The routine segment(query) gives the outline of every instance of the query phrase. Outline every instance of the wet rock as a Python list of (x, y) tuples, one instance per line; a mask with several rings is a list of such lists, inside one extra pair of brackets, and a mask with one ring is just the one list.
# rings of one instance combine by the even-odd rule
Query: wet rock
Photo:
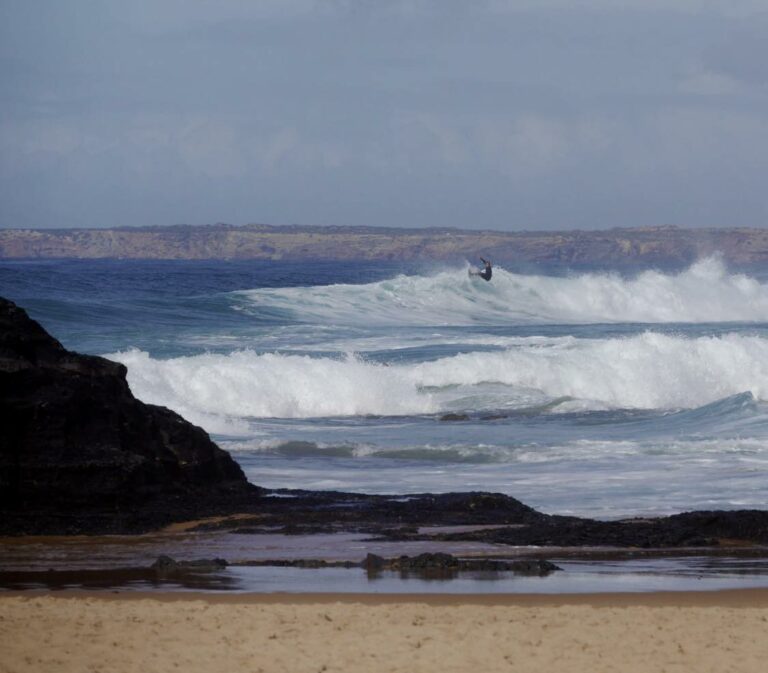
[(440, 416), (438, 420), (447, 422), (464, 421), (469, 420), (470, 417), (466, 414), (454, 413), (447, 413)]
[[(269, 492), (262, 498), (258, 519), (238, 519), (202, 526), (200, 530), (228, 530), (239, 533), (296, 532), (302, 534), (345, 532), (365, 533), (370, 539), (391, 541), (473, 541), (520, 546), (652, 548), (713, 547), (730, 540), (750, 544), (768, 544), (768, 512), (753, 510), (682, 513), (668, 517), (607, 521), (543, 514), (504, 494), (479, 492), (394, 496), (302, 491), (281, 491), (278, 498), (269, 497)], [(420, 531), (420, 527), (430, 528), (443, 526), (485, 526), (456, 532)]]
[(345, 568), (347, 569), (360, 567), (360, 563), (352, 561), (328, 561), (324, 559), (268, 559), (266, 560), (258, 560), (242, 561), (237, 563), (238, 566), (257, 567), (286, 567), (310, 569)]
[(125, 366), (102, 358), (68, 351), (18, 306), (0, 297), (0, 412), (7, 421), (0, 424), (0, 534), (43, 533), (51, 534), (136, 532), (156, 528), (171, 522), (222, 513), (257, 501), (260, 489), (249, 484), (237, 463), (211, 441), (205, 432), (166, 408), (137, 401), (127, 385)]
[(459, 559), (447, 553), (423, 553), (414, 557), (403, 555), (390, 561), (388, 565), (391, 569), (400, 570), (441, 569), (459, 569)]
[[(389, 540), (404, 540), (418, 538), (418, 526), (473, 525), (495, 524), (506, 525), (537, 521), (547, 517), (512, 497), (501, 494), (476, 492), (437, 494), (417, 494), (405, 496), (355, 494), (328, 491), (265, 491), (259, 502), (258, 518), (240, 518), (200, 524), (195, 531), (228, 530), (234, 533), (296, 533), (301, 535), (340, 532), (358, 532), (385, 537)], [(273, 492), (281, 497), (272, 497)]]
[(454, 574), (463, 571), (508, 571), (542, 576), (561, 569), (556, 565), (542, 559), (506, 560), (483, 558), (459, 558), (447, 553), (439, 552), (431, 553), (427, 552), (414, 556), (403, 555), (390, 559), (369, 553), (360, 565), (368, 571), (373, 573), (385, 570), (399, 571), (404, 573), (431, 574), (436, 571), (443, 576)]
[(222, 570), (229, 565), (227, 561), (219, 558), (209, 559), (200, 559), (184, 561), (178, 561), (166, 555), (162, 555), (149, 567), (159, 575), (166, 576), (186, 572), (214, 572)]
[(328, 561), (321, 559), (283, 559), (240, 562), (238, 565), (252, 566), (291, 567), (316, 569), (329, 568), (362, 568), (374, 576), (382, 571), (397, 571), (403, 574), (411, 574), (423, 576), (447, 578), (464, 571), (489, 571), (498, 572), (503, 571), (542, 576), (562, 568), (542, 559), (505, 560), (482, 558), (459, 558), (450, 554), (439, 552), (431, 553), (427, 552), (414, 556), (403, 555), (388, 559), (376, 554), (368, 553), (362, 562), (346, 561)]
[(401, 556), (386, 562), (383, 567), (388, 569), (404, 571), (446, 570), (461, 571), (509, 571), (529, 574), (544, 575), (557, 570), (562, 570), (558, 566), (542, 559), (532, 560), (517, 560), (513, 561), (483, 558), (468, 558), (460, 559), (450, 554), (438, 552), (439, 553), (424, 553), (414, 557), (406, 556)]
[(378, 555), (372, 553), (368, 553), (366, 557), (362, 563), (362, 567), (370, 571), (378, 571), (384, 569), (387, 563), (386, 559)]
[(598, 521), (573, 517), (549, 516), (521, 525), (482, 530), (432, 536), (432, 539), (459, 541), (478, 541), (519, 546), (535, 546), (576, 547), (595, 546), (655, 548), (715, 547), (726, 541), (737, 541), (741, 543), (763, 544), (768, 543), (768, 512), (755, 510), (694, 512), (652, 519), (638, 519), (623, 521)]

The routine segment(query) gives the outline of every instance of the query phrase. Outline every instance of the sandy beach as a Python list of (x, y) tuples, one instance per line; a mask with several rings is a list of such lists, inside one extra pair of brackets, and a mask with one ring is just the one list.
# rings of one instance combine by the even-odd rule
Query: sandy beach
[(467, 671), (713, 671), (763, 672), (768, 652), (768, 590), (745, 591), (557, 596), (470, 596), (295, 594), (273, 594), (232, 596), (192, 594), (11, 594), (0, 597), (0, 670), (4, 673), (47, 672), (227, 671), (311, 673), (338, 671), (362, 672)]

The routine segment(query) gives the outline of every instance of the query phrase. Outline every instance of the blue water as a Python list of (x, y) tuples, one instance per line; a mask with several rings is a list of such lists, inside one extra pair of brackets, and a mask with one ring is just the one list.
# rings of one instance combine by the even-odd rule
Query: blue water
[(183, 262), (0, 260), (0, 293), (23, 306), (68, 348), (125, 362), (131, 389), (144, 401), (168, 406), (206, 429), (235, 456), (253, 482), (267, 487), (316, 488), (388, 493), (481, 489), (505, 492), (543, 511), (608, 518), (709, 508), (766, 508), (768, 467), (768, 268), (739, 272), (712, 258), (677, 271), (648, 270), (624, 276), (608, 271), (525, 271), (497, 266), (491, 283), (468, 277), (466, 266), (412, 266), (390, 263)]

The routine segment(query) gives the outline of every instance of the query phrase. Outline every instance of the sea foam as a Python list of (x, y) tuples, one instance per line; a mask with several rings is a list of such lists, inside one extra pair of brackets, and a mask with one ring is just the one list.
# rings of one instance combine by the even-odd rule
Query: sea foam
[(373, 415), (390, 416), (436, 413), (459, 408), (517, 408), (566, 398), (586, 408), (670, 409), (698, 407), (746, 391), (759, 400), (768, 400), (768, 338), (731, 333), (719, 336), (691, 338), (648, 332), (628, 337), (597, 339), (557, 338), (550, 341), (539, 337), (502, 351), (466, 353), (431, 361), (383, 365), (352, 355), (337, 358), (238, 351), (227, 354), (205, 354), (161, 360), (136, 349), (107, 356), (128, 366), (128, 382), (139, 399), (169, 407), (212, 431), (225, 432), (219, 425), (211, 429), (211, 418), (302, 418)]
[(491, 283), (466, 276), (466, 269), (445, 271), (428, 276), (399, 275), (391, 279), (363, 285), (342, 284), (296, 288), (266, 288), (232, 293), (240, 310), (264, 316), (280, 316), (300, 322), (327, 324), (434, 325), (503, 325), (525, 323), (580, 323), (623, 322), (658, 323), (681, 322), (701, 323), (737, 321), (748, 322), (768, 320), (768, 285), (746, 275), (729, 273), (719, 258), (707, 258), (696, 263), (683, 272), (672, 274), (649, 270), (629, 279), (615, 273), (586, 273), (560, 277), (516, 274), (497, 266)]

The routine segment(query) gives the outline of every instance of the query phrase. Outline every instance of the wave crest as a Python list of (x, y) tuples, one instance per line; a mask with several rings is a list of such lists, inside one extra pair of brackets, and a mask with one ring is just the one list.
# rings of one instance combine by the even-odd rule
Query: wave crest
[[(231, 431), (211, 419), (296, 418), (373, 415), (390, 416), (424, 414), (461, 410), (540, 408), (546, 413), (587, 408), (692, 409), (746, 391), (759, 400), (768, 400), (768, 338), (735, 334), (693, 339), (648, 332), (630, 337), (602, 339), (532, 339), (530, 343), (503, 351), (467, 353), (428, 362), (382, 365), (351, 356), (337, 358), (258, 353), (246, 350), (225, 354), (207, 354), (163, 360), (153, 359), (145, 352), (133, 350), (107, 356), (128, 366), (128, 381), (135, 395), (145, 401), (167, 406), (212, 431), (226, 433)], [(548, 401), (569, 401), (547, 407)]]
[(570, 323), (635, 322), (641, 323), (751, 321), (768, 320), (768, 285), (744, 274), (729, 274), (719, 258), (706, 258), (677, 275), (648, 270), (632, 278), (625, 278), (615, 273), (587, 273), (565, 277), (515, 274), (497, 266), (492, 282), (467, 277), (466, 269), (445, 271), (429, 276), (399, 276), (383, 281), (360, 285), (343, 284), (295, 288), (268, 288), (237, 292), (239, 308), (274, 320), (275, 315), (301, 322), (329, 324), (432, 325), (510, 324), (551, 322)]

